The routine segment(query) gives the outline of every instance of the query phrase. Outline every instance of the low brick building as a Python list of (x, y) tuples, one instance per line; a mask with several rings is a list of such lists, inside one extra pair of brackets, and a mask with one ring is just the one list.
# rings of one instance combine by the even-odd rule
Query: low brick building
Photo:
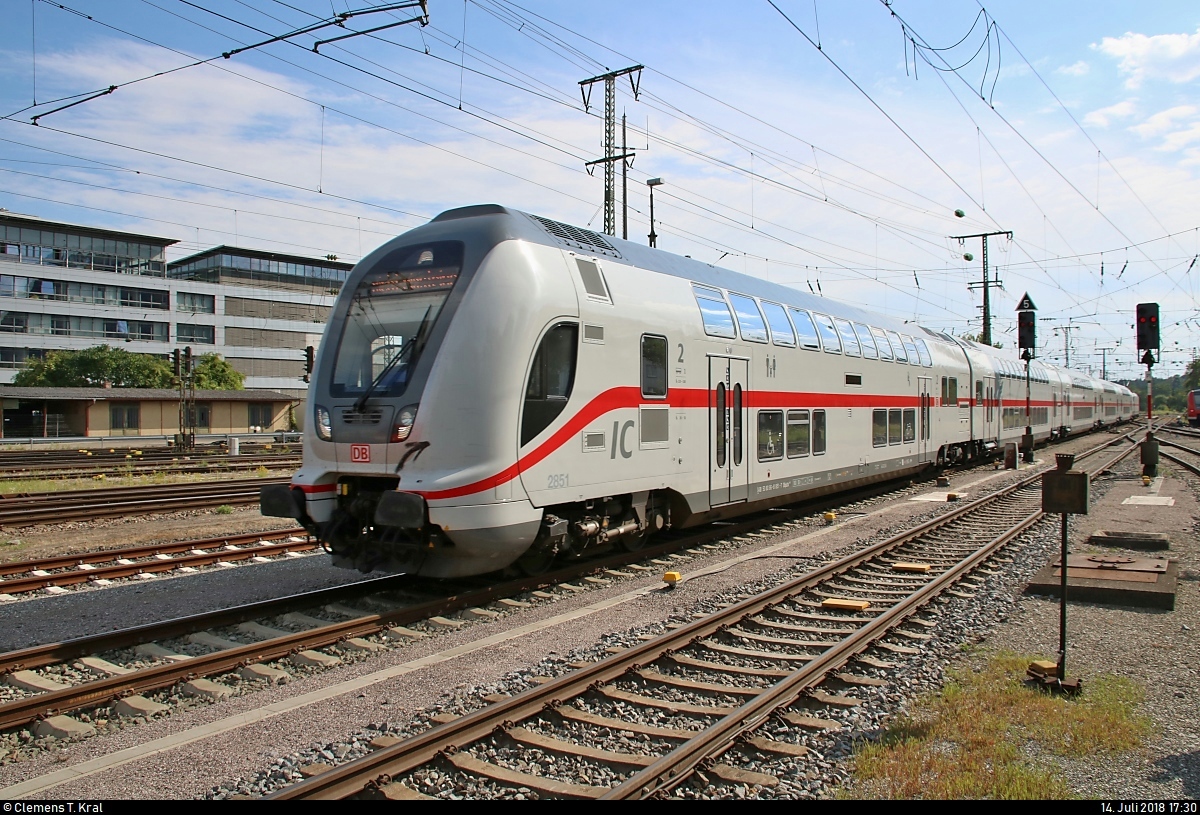
[[(180, 431), (180, 400), (178, 390), (139, 388), (64, 388), (0, 386), (0, 400), (3, 406), (3, 420), (0, 438), (17, 438), (155, 436), (173, 436)], [(285, 394), (267, 390), (197, 390), (195, 394), (195, 432), (200, 435), (284, 431), (292, 429), (293, 409), (299, 400)]]

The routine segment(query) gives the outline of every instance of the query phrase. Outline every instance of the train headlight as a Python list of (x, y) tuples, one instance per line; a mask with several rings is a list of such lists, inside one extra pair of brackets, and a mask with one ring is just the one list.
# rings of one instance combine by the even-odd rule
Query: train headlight
[(324, 441), (331, 441), (332, 437), (332, 432), (330, 414), (326, 408), (318, 405), (315, 410), (316, 426), (316, 431), (318, 438)]
[(417, 405), (410, 405), (401, 409), (392, 430), (390, 441), (394, 443), (406, 440), (411, 432), (417, 411)]

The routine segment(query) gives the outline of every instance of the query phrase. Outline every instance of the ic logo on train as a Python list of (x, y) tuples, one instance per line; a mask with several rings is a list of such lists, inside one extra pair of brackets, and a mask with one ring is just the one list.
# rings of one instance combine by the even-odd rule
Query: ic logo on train
[(369, 444), (352, 444), (350, 450), (352, 463), (370, 463), (371, 459), (371, 453)]

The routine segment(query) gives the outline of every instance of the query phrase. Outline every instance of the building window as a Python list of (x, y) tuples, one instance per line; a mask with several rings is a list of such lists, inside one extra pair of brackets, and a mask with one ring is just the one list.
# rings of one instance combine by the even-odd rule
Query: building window
[(206, 431), (210, 429), (211, 425), (211, 403), (195, 403), (189, 410), (190, 425), (199, 431)]
[(182, 343), (187, 342), (201, 344), (215, 344), (215, 328), (211, 325), (200, 325), (179, 323), (176, 327), (177, 342)]
[(252, 402), (247, 404), (248, 410), (248, 424), (250, 428), (261, 428), (264, 430), (270, 430), (272, 426), (274, 418), (274, 404), (269, 402), (258, 403)]
[(211, 295), (186, 292), (176, 292), (176, 310), (184, 312), (214, 314), (215, 310), (215, 297)]
[(168, 309), (168, 292), (151, 290), (120, 288), (120, 304), (124, 306), (164, 310)]
[(0, 312), (0, 331), (14, 333), (28, 333), (28, 315), (23, 313), (7, 312)]
[(110, 403), (110, 434), (115, 435), (138, 435), (140, 430), (140, 405), (136, 403)]

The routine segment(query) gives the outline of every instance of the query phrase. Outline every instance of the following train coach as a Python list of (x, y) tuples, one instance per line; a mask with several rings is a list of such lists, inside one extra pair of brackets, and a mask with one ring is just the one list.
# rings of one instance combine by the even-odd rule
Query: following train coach
[[(289, 484), (262, 488), (262, 514), (294, 518), (326, 545), (336, 566), (449, 578), (481, 574), (512, 566), (536, 574), (555, 559), (604, 542), (635, 550), (659, 529), (687, 527), (994, 454), (1026, 433), (1026, 369), (1012, 354), (694, 260), (490, 203), (455, 209), (377, 248), (354, 267), (335, 302), (316, 361), (306, 407), (303, 465)], [(1043, 442), (1133, 417), (1138, 398), (1122, 386), (1034, 361), (1029, 370), (1030, 421), (1035, 439)]]

